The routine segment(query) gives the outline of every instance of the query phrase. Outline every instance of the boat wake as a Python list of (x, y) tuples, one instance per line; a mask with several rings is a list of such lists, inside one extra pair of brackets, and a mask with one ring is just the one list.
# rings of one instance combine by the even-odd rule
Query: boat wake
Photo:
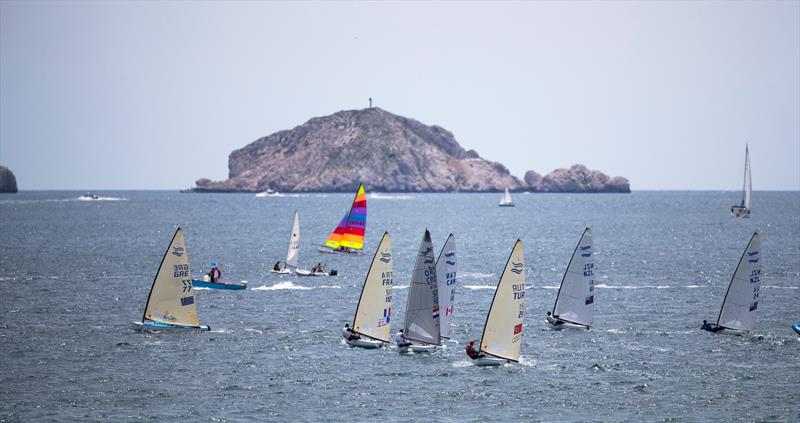
[(263, 285), (259, 287), (253, 288), (251, 290), (311, 290), (315, 288), (311, 287), (308, 287), (297, 285), (291, 282), (283, 282), (270, 286), (265, 286)]
[(78, 201), (127, 201), (127, 199), (125, 198), (113, 197), (97, 196), (96, 198), (91, 198), (83, 196), (77, 198)]
[(416, 197), (409, 195), (393, 195), (387, 194), (373, 193), (368, 195), (368, 199), (375, 200), (412, 200)]
[(471, 272), (462, 272), (461, 275), (463, 278), (482, 279), (493, 279), (497, 276), (493, 273)]
[(490, 290), (495, 290), (497, 286), (483, 285), (464, 285), (464, 288), (472, 290), (483, 290), (487, 289)]

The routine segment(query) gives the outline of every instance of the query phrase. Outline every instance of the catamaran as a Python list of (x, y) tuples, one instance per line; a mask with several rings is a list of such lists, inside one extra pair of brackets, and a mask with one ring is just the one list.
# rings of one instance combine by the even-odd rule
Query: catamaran
[(210, 331), (210, 326), (199, 324), (187, 251), (183, 232), (180, 226), (176, 231), (166, 251), (153, 281), (143, 315), (142, 320), (133, 322), (134, 328), (141, 331), (162, 332)]
[(352, 346), (366, 348), (378, 348), (389, 342), (391, 314), (392, 288), (393, 281), (392, 276), (392, 256), (391, 237), (385, 232), (377, 248), (366, 276), (354, 317), (351, 331), (359, 336), (359, 338), (345, 341)]
[(359, 184), (355, 197), (350, 208), (337, 226), (331, 233), (326, 241), (324, 246), (320, 246), (320, 251), (325, 252), (360, 253), (363, 247), (366, 226), (367, 212), (367, 199), (363, 185)]
[(473, 360), (474, 364), (480, 366), (496, 366), (510, 362), (519, 362), (523, 329), (525, 282), (526, 277), (525, 272), (523, 248), (522, 242), (518, 239), (513, 248), (497, 286), (486, 320), (482, 337), (480, 341), (479, 357)]
[(751, 211), (750, 207), (752, 187), (751, 173), (749, 157), (749, 149), (746, 144), (745, 166), (744, 171), (744, 177), (742, 199), (740, 205), (735, 205), (731, 207), (731, 215), (737, 218), (745, 218), (749, 217)]
[(439, 286), (439, 309), (444, 312), (440, 314), (439, 318), (440, 334), (440, 338), (449, 339), (452, 337), (452, 329), (451, 324), (454, 312), (454, 300), (457, 283), (457, 275), (456, 244), (454, 235), (450, 233), (438, 257), (436, 264), (436, 273)]
[(586, 227), (574, 251), (563, 277), (552, 312), (549, 312), (546, 320), (549, 326), (554, 329), (572, 328), (589, 329), (593, 320), (594, 292), (594, 261), (592, 257), (592, 235), (590, 229)]
[(723, 331), (723, 333), (742, 334), (754, 330), (761, 283), (762, 263), (760, 251), (760, 237), (756, 231), (752, 236), (745, 250), (740, 259), (725, 296), (716, 324), (704, 323), (703, 329), (713, 332)]
[(506, 188), (504, 193), (501, 197), (499, 204), (500, 207), (514, 207), (515, 205), (513, 201), (509, 192), (508, 188)]
[(403, 346), (397, 345), (400, 352), (412, 351), (417, 352), (433, 352), (437, 346), (441, 345), (440, 334), (438, 285), (436, 268), (430, 231), (426, 229), (419, 248), (408, 294), (404, 327), (405, 336), (411, 345)]

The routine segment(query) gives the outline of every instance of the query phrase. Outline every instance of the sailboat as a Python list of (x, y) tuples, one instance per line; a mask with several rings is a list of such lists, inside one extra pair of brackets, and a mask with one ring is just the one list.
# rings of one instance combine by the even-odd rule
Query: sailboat
[(437, 346), (441, 345), (440, 336), (438, 286), (436, 269), (430, 232), (426, 229), (419, 248), (408, 294), (404, 327), (405, 336), (411, 345), (399, 347), (399, 352), (405, 352), (410, 350), (414, 352), (433, 352)]
[(456, 244), (454, 235), (451, 233), (448, 237), (438, 257), (436, 264), (436, 273), (439, 286), (439, 309), (444, 312), (439, 314), (440, 338), (449, 339), (452, 337), (452, 329), (451, 324), (454, 312), (454, 300), (457, 283), (457, 275)]
[(518, 239), (513, 248), (497, 286), (486, 320), (482, 337), (480, 341), (479, 358), (474, 359), (473, 363), (478, 366), (496, 366), (510, 362), (519, 362), (523, 329), (524, 302), (525, 290), (525, 272), (523, 248), (522, 242)]
[(363, 185), (359, 184), (355, 197), (350, 208), (337, 226), (331, 233), (326, 241), (324, 246), (320, 246), (320, 251), (325, 252), (359, 253), (363, 248), (366, 225), (367, 213), (367, 199)]
[(750, 216), (751, 209), (750, 208), (752, 185), (751, 171), (749, 157), (749, 147), (746, 145), (744, 176), (742, 200), (740, 205), (731, 206), (731, 215), (737, 218), (746, 218)]
[(721, 331), (736, 334), (742, 334), (754, 330), (761, 283), (760, 279), (762, 268), (760, 238), (756, 231), (752, 236), (745, 250), (740, 259), (725, 296), (717, 321), (715, 325), (707, 323), (703, 325), (703, 329), (713, 332)]
[(500, 207), (514, 207), (515, 205), (513, 201), (509, 192), (508, 188), (506, 188), (504, 193), (501, 197), (499, 204)]
[(200, 325), (197, 313), (197, 309), (193, 289), (191, 273), (189, 267), (188, 254), (182, 229), (178, 227), (165, 253), (154, 279), (145, 308), (142, 320), (133, 322), (134, 328), (141, 331), (162, 332), (210, 331), (210, 327), (206, 325)]
[[(271, 270), (272, 273), (285, 274), (290, 274), (291, 272), (290, 268), (296, 268), (299, 260), (300, 242), (300, 232), (299, 215), (297, 210), (295, 210), (290, 234), (286, 258), (284, 264), (284, 266), (277, 270), (275, 269)], [(278, 265), (276, 262), (276, 268)]]
[(593, 320), (594, 294), (594, 261), (592, 257), (592, 234), (590, 229), (586, 227), (574, 251), (563, 277), (552, 312), (548, 312), (547, 321), (551, 328), (555, 329), (572, 328), (589, 329)]
[(360, 336), (360, 338), (346, 341), (351, 346), (366, 348), (378, 348), (389, 342), (391, 314), (392, 288), (393, 281), (392, 276), (392, 256), (391, 237), (385, 232), (377, 248), (366, 276), (354, 317), (352, 327), (352, 331)]

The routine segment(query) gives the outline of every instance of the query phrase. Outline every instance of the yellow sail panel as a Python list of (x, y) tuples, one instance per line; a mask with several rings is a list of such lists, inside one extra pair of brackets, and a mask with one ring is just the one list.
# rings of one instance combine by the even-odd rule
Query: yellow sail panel
[(390, 330), (392, 291), (393, 282), (392, 271), (392, 254), (391, 239), (388, 233), (384, 233), (373, 259), (365, 281), (356, 311), (353, 324), (354, 331), (363, 335), (389, 343)]
[(182, 229), (178, 228), (165, 254), (154, 280), (144, 315), (145, 319), (176, 325), (199, 326), (191, 275), (189, 268), (188, 254)]
[(525, 285), (525, 271), (523, 245), (521, 241), (517, 240), (496, 289), (495, 294), (486, 322), (481, 342), (481, 351), (499, 357), (514, 361), (519, 361), (523, 328)]

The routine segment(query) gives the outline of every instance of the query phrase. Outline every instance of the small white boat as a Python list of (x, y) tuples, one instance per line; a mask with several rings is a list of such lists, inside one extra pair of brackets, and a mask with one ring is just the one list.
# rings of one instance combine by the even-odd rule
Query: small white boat
[(80, 196), (79, 199), (82, 200), (86, 201), (87, 200), (98, 200), (101, 198), (98, 195), (90, 193), (86, 193), (86, 194)]
[(523, 245), (521, 241), (517, 240), (513, 248), (497, 286), (487, 317), (482, 337), (480, 341), (479, 358), (474, 359), (472, 363), (478, 366), (496, 366), (510, 362), (518, 362), (520, 357), (523, 329), (525, 286), (525, 271)]
[(299, 215), (297, 210), (295, 210), (292, 223), (286, 258), (283, 267), (278, 270), (272, 269), (271, 272), (281, 274), (290, 274), (291, 272), (290, 267), (296, 268), (299, 260), (300, 244), (300, 230)]
[(506, 188), (504, 193), (501, 197), (499, 204), (500, 207), (514, 207), (515, 205), (513, 201), (509, 192), (508, 188)]
[(738, 205), (731, 206), (731, 215), (737, 218), (749, 218), (751, 211), (751, 203), (752, 182), (749, 156), (749, 149), (746, 144), (745, 166), (744, 171), (744, 177), (742, 199), (741, 203)]
[(360, 336), (360, 339), (347, 340), (347, 344), (355, 347), (368, 348), (377, 348), (389, 342), (391, 315), (392, 289), (393, 282), (392, 275), (392, 256), (391, 237), (385, 232), (377, 248), (364, 282), (356, 309), (352, 326), (352, 332)]
[(741, 257), (727, 290), (716, 324), (707, 323), (703, 325), (703, 329), (715, 333), (744, 334), (755, 329), (756, 314), (760, 292), (762, 267), (762, 256), (760, 252), (760, 237), (756, 231), (752, 236), (744, 252)]
[(141, 331), (156, 332), (186, 332), (209, 331), (209, 326), (199, 324), (191, 274), (189, 267), (188, 254), (182, 229), (179, 226), (165, 253), (151, 287), (142, 320), (133, 322), (134, 329)]
[(271, 189), (267, 189), (266, 191), (257, 193), (256, 196), (257, 197), (261, 198), (266, 197), (271, 197), (280, 196), (280, 193)]
[(412, 351), (417, 352), (432, 352), (437, 346), (441, 345), (439, 319), (438, 286), (436, 268), (430, 231), (426, 229), (419, 247), (408, 293), (404, 326), (404, 333), (407, 340), (411, 345), (399, 347), (400, 352)]
[(562, 280), (552, 312), (548, 312), (546, 320), (549, 327), (556, 330), (568, 328), (589, 329), (593, 323), (594, 293), (594, 261), (592, 255), (592, 234), (590, 229), (586, 228), (576, 246)]
[(335, 276), (339, 273), (335, 270), (332, 270), (328, 272), (324, 271), (320, 272), (321, 271), (313, 271), (302, 269), (296, 268), (294, 271), (296, 275), (301, 276)]

